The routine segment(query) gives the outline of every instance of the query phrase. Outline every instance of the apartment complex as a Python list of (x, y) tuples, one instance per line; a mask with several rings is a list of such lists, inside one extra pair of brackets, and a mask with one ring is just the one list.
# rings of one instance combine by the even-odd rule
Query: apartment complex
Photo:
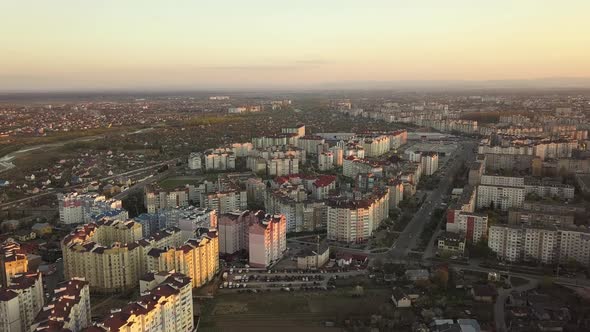
[(55, 289), (53, 298), (36, 317), (32, 325), (31, 331), (63, 331), (80, 332), (91, 325), (91, 315), (90, 292), (89, 283), (82, 278), (73, 278), (60, 285)]
[(388, 218), (389, 212), (389, 189), (383, 192), (374, 194), (360, 200), (340, 200), (328, 202), (327, 215), (327, 239), (335, 241), (353, 243), (360, 243), (368, 240), (374, 230), (378, 227), (382, 220)]
[(140, 290), (141, 296), (137, 301), (129, 303), (125, 307), (115, 310), (107, 317), (103, 319), (93, 328), (97, 331), (162, 332), (190, 332), (194, 330), (192, 288), (190, 278), (180, 273), (149, 273), (142, 278)]
[(155, 213), (161, 209), (167, 208), (184, 207), (189, 205), (189, 188), (179, 188), (170, 190), (166, 190), (153, 186), (146, 186), (145, 189), (144, 203), (148, 213)]
[(284, 216), (280, 215), (265, 215), (260, 212), (256, 214), (257, 220), (253, 223), (249, 225), (248, 237), (249, 259), (249, 265), (255, 267), (266, 267), (281, 258), (286, 248), (286, 220)]
[(59, 210), (60, 222), (64, 224), (80, 224), (89, 222), (91, 220), (91, 216), (100, 214), (111, 210), (122, 209), (122, 203), (120, 200), (108, 199), (104, 196), (93, 194), (86, 194), (71, 193), (67, 194), (57, 194)]
[(218, 223), (219, 241), (219, 252), (223, 254), (233, 254), (241, 250), (248, 250), (249, 242), (248, 240), (249, 226), (254, 220), (256, 212), (247, 210), (240, 212), (239, 211), (222, 214), (219, 217)]
[(584, 227), (532, 225), (525, 226), (521, 225), (500, 225), (490, 227), (489, 233), (488, 246), (501, 258), (512, 262), (525, 261), (539, 262), (545, 264), (566, 263), (571, 260), (575, 261), (585, 266), (590, 266), (590, 230)]

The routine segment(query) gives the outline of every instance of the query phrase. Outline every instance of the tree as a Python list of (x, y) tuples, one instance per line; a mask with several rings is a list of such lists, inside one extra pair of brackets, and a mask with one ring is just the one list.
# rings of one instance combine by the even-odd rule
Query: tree
[(449, 279), (449, 274), (448, 270), (444, 269), (438, 269), (435, 274), (433, 279), (434, 283), (440, 287), (440, 288), (445, 289), (447, 288)]
[(548, 288), (552, 286), (554, 281), (553, 277), (545, 275), (542, 279), (539, 285), (542, 288)]

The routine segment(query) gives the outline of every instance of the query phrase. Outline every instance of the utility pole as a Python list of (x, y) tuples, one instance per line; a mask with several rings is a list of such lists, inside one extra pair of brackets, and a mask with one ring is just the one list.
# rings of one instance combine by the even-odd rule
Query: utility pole
[(317, 246), (316, 257), (316, 269), (319, 269), (320, 265), (319, 259), (320, 255), (320, 237), (319, 233), (316, 237)]

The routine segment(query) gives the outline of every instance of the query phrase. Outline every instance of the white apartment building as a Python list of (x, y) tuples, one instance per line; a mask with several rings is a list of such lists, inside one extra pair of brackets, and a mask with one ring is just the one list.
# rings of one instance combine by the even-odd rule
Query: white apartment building
[(447, 218), (446, 232), (459, 233), (463, 234), (468, 242), (475, 243), (483, 239), (487, 238), (488, 228), (488, 218), (487, 214), (483, 214), (471, 212), (457, 212), (453, 218)]
[(380, 166), (363, 159), (359, 159), (353, 156), (349, 156), (344, 159), (343, 164), (343, 175), (347, 177), (355, 178), (358, 174), (363, 173), (371, 173), (377, 176), (382, 176), (383, 172), (383, 168)]
[(395, 207), (397, 208), (398, 207), (400, 202), (404, 199), (404, 187), (402, 181), (395, 179), (391, 179), (387, 185), (389, 189), (389, 207), (391, 208)]
[(155, 213), (161, 209), (168, 208), (185, 207), (189, 205), (189, 188), (182, 188), (167, 190), (150, 186), (146, 186), (145, 189), (144, 203), (148, 213)]
[(232, 151), (228, 151), (228, 149), (215, 149), (206, 151), (204, 155), (205, 166), (205, 170), (210, 171), (220, 170), (222, 171), (235, 169), (236, 156)]
[(245, 210), (247, 207), (247, 191), (239, 189), (238, 190), (226, 191), (221, 191), (213, 193), (202, 193), (200, 201), (200, 207), (209, 209), (216, 210), (218, 214), (222, 214), (238, 210)]
[(249, 233), (248, 238), (249, 246), (249, 265), (253, 267), (266, 267), (281, 258), (286, 248), (286, 221), (285, 216), (279, 215), (269, 215), (257, 214), (258, 220), (249, 226)]
[(439, 158), (438, 154), (434, 152), (423, 152), (420, 157), (420, 161), (422, 168), (422, 174), (428, 175), (428, 176), (432, 175), (438, 170)]
[(218, 233), (214, 228), (205, 233), (191, 238), (178, 247), (162, 247), (150, 249), (145, 257), (148, 272), (162, 272), (177, 271), (189, 277), (194, 288), (200, 287), (204, 285), (212, 279), (219, 269), (219, 248)]
[(490, 233), (488, 242), (488, 246), (501, 258), (512, 262), (527, 261), (539, 262), (545, 264), (566, 263), (571, 260), (575, 261), (585, 266), (590, 266), (590, 230), (585, 227), (566, 227), (531, 225), (524, 226), (520, 225), (499, 225), (490, 227)]
[(525, 195), (525, 191), (524, 187), (514, 187), (490, 185), (479, 185), (477, 191), (477, 208), (492, 207), (506, 211), (510, 208), (515, 207), (521, 207), (524, 201)]
[(4, 332), (19, 331), (25, 331), (26, 326), (23, 326), (20, 309), (20, 303), (18, 293), (8, 289), (4, 288), (0, 288), (0, 331)]
[(188, 158), (188, 165), (189, 169), (194, 170), (201, 170), (202, 168), (202, 163), (203, 155), (200, 153), (190, 153), (190, 154)]
[(371, 135), (373, 136), (359, 137), (359, 144), (364, 148), (366, 157), (377, 157), (382, 155), (386, 153), (390, 150), (390, 137), (386, 135)]
[(31, 328), (31, 331), (62, 331), (81, 332), (87, 327), (91, 325), (91, 309), (89, 283), (82, 278), (73, 278), (60, 285), (55, 289), (53, 298), (43, 309), (37, 316)]
[(252, 143), (254, 148), (258, 149), (262, 148), (262, 149), (271, 147), (276, 146), (298, 146), (298, 142), (299, 138), (298, 134), (294, 133), (282, 133), (278, 134), (260, 137), (256, 137), (252, 139)]
[(287, 127), (281, 128), (281, 132), (285, 134), (295, 134), (299, 137), (301, 137), (305, 136), (305, 125), (301, 124), (294, 127)]
[(480, 179), (480, 184), (484, 185), (499, 186), (520, 187), (524, 187), (524, 177), (515, 177), (503, 176), (489, 175), (483, 174)]
[(298, 143), (298, 147), (302, 149), (306, 152), (307, 155), (316, 155), (318, 151), (318, 145), (322, 145), (325, 143), (325, 139), (321, 136), (307, 135), (308, 136), (299, 137)]
[(343, 150), (343, 157), (346, 158), (352, 156), (361, 159), (365, 158), (366, 154), (365, 150), (361, 144), (353, 142), (338, 141), (336, 146), (342, 148)]
[(11, 278), (7, 288), (0, 288), (0, 331), (21, 331), (26, 332), (30, 331), (33, 322), (38, 313), (42, 310), (44, 303), (44, 293), (42, 277), (40, 272), (35, 273), (20, 274)]
[(343, 164), (344, 155), (344, 151), (343, 148), (336, 146), (334, 146), (329, 148), (329, 153), (330, 151), (333, 155), (333, 162), (335, 167), (341, 167)]
[(90, 221), (92, 216), (113, 210), (122, 209), (122, 201), (113, 199), (108, 199), (104, 196), (93, 194), (86, 194), (71, 193), (67, 194), (57, 194), (59, 208), (60, 222), (64, 224), (82, 224)]
[(539, 181), (532, 179), (527, 178), (524, 185), (525, 190), (525, 194), (535, 194), (541, 197), (557, 197), (562, 199), (566, 199), (570, 200), (574, 198), (575, 192), (575, 186), (558, 183), (551, 183), (543, 181)]
[(94, 327), (99, 331), (160, 332), (190, 332), (194, 330), (193, 307), (192, 290), (190, 277), (179, 273), (149, 273), (142, 281), (140, 290), (141, 296), (136, 302), (131, 302), (121, 309), (115, 310)]
[(299, 173), (299, 159), (291, 157), (286, 157), (284, 158), (275, 158), (266, 160), (266, 168), (268, 176), (280, 176)]
[(330, 152), (323, 152), (318, 154), (318, 169), (321, 171), (326, 171), (334, 168), (334, 154)]
[(371, 197), (361, 200), (334, 201), (328, 203), (327, 218), (327, 239), (336, 241), (351, 243), (360, 243), (368, 240), (372, 233), (384, 219), (388, 218), (389, 212), (389, 190), (381, 194), (376, 194)]

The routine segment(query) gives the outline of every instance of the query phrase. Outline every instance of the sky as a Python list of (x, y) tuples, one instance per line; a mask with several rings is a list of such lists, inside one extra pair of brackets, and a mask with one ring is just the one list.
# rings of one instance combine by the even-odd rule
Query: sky
[(281, 87), (314, 87), (330, 82), (453, 80), (505, 80), (556, 77), (590, 77), (590, 0), (311, 0), (171, 0), (0, 0), (0, 91), (38, 90), (147, 89), (183, 89)]

